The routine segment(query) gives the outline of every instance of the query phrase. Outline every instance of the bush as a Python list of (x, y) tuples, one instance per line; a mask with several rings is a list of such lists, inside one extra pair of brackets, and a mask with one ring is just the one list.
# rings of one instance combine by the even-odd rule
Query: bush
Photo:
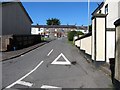
[(82, 35), (84, 34), (80, 31), (69, 31), (68, 34), (68, 39), (69, 41), (73, 41), (73, 37), (76, 35), (77, 36)]
[(84, 34), (80, 31), (77, 31), (77, 36), (82, 35)]

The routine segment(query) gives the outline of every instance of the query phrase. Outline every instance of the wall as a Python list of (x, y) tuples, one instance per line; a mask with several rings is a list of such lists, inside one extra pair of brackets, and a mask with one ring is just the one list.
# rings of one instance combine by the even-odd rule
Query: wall
[(119, 0), (118, 7), (118, 17), (120, 17), (120, 2)]
[[(96, 61), (104, 61), (105, 59), (105, 18), (96, 18)], [(101, 23), (102, 23), (102, 24), (101, 25)]]
[[(91, 40), (92, 40), (92, 36), (90, 35), (89, 36), (85, 36), (85, 35), (81, 36), (79, 39), (75, 40), (75, 44), (77, 47), (80, 47), (80, 50), (84, 50), (86, 54), (88, 54), (91, 55), (92, 53), (91, 53), (91, 45), (92, 45), (92, 41)], [(84, 38), (81, 38), (81, 37), (84, 37)], [(85, 36), (85, 37), (84, 36)]]
[(82, 40), (81, 38), (80, 48), (81, 50), (85, 50), (85, 46), (86, 42), (84, 38)]
[(76, 40), (78, 41), (75, 41), (75, 45), (78, 47), (80, 47), (80, 40)]
[(90, 55), (92, 55), (91, 51), (91, 47), (92, 43), (91, 45), (92, 36), (88, 37), (86, 39), (86, 49), (85, 47), (86, 51), (85, 52)]
[(91, 51), (91, 44), (92, 46), (91, 42), (92, 36), (88, 36), (90, 37), (86, 37), (82, 39), (81, 40), (81, 41), (80, 45), (81, 43), (80, 48), (81, 50), (85, 50), (85, 54), (86, 53), (90, 55), (92, 54)]
[(39, 28), (36, 28), (32, 27), (31, 30), (31, 34), (34, 35), (34, 34), (37, 35), (40, 33), (39, 30)]
[(106, 57), (106, 62), (109, 62), (109, 58), (115, 58), (115, 31), (107, 31), (106, 34), (106, 40), (107, 38), (106, 43), (107, 41), (106, 47), (106, 51), (107, 49), (106, 54), (107, 52)]
[(115, 66), (115, 77), (120, 83), (120, 26), (117, 26), (116, 29), (116, 53)]
[(101, 11), (104, 15), (105, 13), (105, 7), (108, 3), (108, 9), (107, 22), (107, 28), (115, 28), (114, 23), (119, 17), (118, 14), (118, 10), (119, 12), (118, 7), (118, 3), (120, 0), (113, 0), (115, 1), (111, 0), (105, 0), (105, 3), (101, 9)]
[[(3, 62), (0, 62), (0, 90), (2, 89), (2, 83), (3, 85), (2, 78), (2, 74), (3, 76), (2, 69)], [(2, 5), (0, 5), (0, 36), (2, 32)], [(2, 52), (0, 55), (0, 58), (2, 58)], [(1, 43), (0, 46), (1, 48)], [(1, 36), (0, 38), (1, 39)], [(0, 41), (1, 41), (2, 40), (0, 40)]]
[(93, 19), (92, 22), (92, 60), (95, 60), (95, 47), (94, 49), (95, 45), (95, 32), (94, 34), (95, 30), (95, 19)]
[(31, 31), (31, 23), (29, 19), (19, 4), (20, 3), (9, 3), (4, 5), (3, 4), (2, 11), (2, 16), (3, 14), (2, 19), (2, 28), (3, 26), (2, 31), (2, 35), (5, 35), (18, 34), (16, 35), (21, 34), (31, 34), (30, 29)]
[(6, 51), (7, 49), (7, 47), (10, 43), (10, 38), (12, 38), (12, 35), (4, 35), (0, 37), (0, 42), (1, 40), (0, 45), (0, 51)]
[[(47, 27), (49, 28), (45, 27), (46, 28), (42, 27), (42, 28), (38, 26), (37, 28), (37, 26), (33, 26), (32, 28), (31, 26), (31, 34), (34, 34), (32, 35), (37, 34), (35, 35), (40, 34), (43, 32), (44, 32), (48, 35), (49, 35), (50, 38), (54, 38), (61, 35), (57, 35), (57, 33), (61, 33), (63, 37), (64, 36), (67, 36), (68, 31), (75, 31), (77, 29), (75, 28), (70, 28), (58, 27), (60, 28), (52, 27)], [(40, 30), (38, 29), (44, 29), (42, 30), (38, 31)], [(63, 30), (65, 31), (62, 31)]]
[(13, 50), (13, 47), (16, 47), (16, 49), (20, 49), (23, 48), (28, 47), (41, 42), (41, 36), (39, 35), (4, 35), (0, 37), (1, 44), (0, 45), (0, 51), (6, 51)]

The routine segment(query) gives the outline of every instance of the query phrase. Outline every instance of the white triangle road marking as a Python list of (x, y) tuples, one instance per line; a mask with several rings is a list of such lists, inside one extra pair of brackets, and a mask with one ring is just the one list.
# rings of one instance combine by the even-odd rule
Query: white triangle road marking
[(60, 88), (62, 87), (51, 86), (47, 85), (43, 85), (40, 87), (44, 89), (55, 88)]
[[(71, 62), (65, 57), (63, 53), (62, 53), (50, 64), (54, 64), (67, 65), (71, 65)], [(63, 57), (65, 61), (56, 61), (62, 56)]]

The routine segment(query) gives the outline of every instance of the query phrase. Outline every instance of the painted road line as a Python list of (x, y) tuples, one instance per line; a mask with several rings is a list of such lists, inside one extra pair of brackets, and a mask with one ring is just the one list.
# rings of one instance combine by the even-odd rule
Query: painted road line
[[(54, 64), (65, 65), (71, 65), (71, 62), (67, 59), (63, 53), (62, 53), (50, 64)], [(58, 61), (60, 57), (63, 57), (65, 61)]]
[(22, 80), (28, 76), (36, 70), (44, 61), (41, 61), (35, 68), (25, 75), (21, 78), (19, 79), (15, 82), (6, 87), (6, 88), (10, 88), (21, 81)]
[(53, 52), (53, 48), (47, 55), (48, 56)]
[(55, 88), (60, 88), (62, 87), (51, 86), (47, 85), (43, 85), (40, 87), (44, 89)]
[(24, 55), (21, 55), (22, 58)]
[(26, 86), (31, 87), (32, 87), (33, 83), (23, 81), (19, 81), (19, 82), (16, 83), (18, 84)]

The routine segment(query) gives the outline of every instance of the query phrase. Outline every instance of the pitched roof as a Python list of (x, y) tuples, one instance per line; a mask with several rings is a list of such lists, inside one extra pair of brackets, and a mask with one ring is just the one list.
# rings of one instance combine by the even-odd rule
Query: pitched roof
[(77, 29), (87, 30), (89, 28), (86, 26), (77, 26), (76, 25)]
[(43, 28), (71, 28), (78, 29), (87, 30), (87, 26), (81, 26), (69, 25), (32, 25), (32, 27)]
[(74, 25), (32, 25), (32, 27), (45, 28), (76, 28), (76, 26)]
[(94, 11), (91, 15), (94, 15), (95, 14), (103, 7), (104, 3), (103, 1)]
[(25, 9), (21, 2), (2, 2), (1, 5), (2, 3), (2, 7), (6, 5), (13, 4), (14, 3), (18, 3), (21, 7), (22, 9), (25, 13), (31, 22), (32, 24), (33, 22), (29, 15)]

